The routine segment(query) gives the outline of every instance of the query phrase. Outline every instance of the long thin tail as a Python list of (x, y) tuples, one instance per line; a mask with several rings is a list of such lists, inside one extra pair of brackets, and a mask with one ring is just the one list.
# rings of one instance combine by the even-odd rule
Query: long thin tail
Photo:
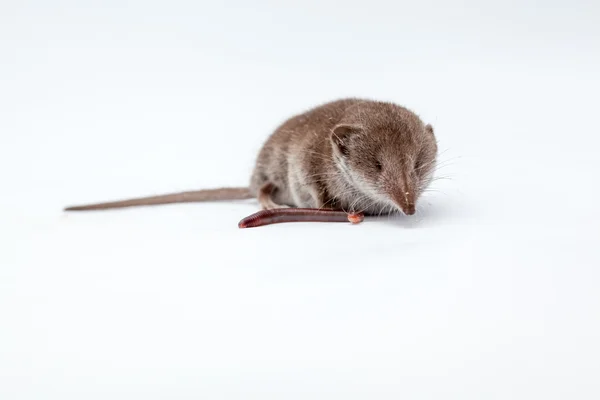
[(233, 200), (248, 199), (253, 197), (248, 188), (239, 188), (223, 188), (184, 192), (132, 199), (94, 204), (67, 207), (63, 211), (80, 211), (97, 210), (119, 208), (140, 206), (158, 205), (176, 203), (214, 201)]

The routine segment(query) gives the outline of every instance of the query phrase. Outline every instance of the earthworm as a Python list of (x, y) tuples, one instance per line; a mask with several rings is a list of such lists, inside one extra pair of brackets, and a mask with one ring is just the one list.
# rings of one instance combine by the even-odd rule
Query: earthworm
[(274, 209), (262, 210), (242, 219), (238, 224), (238, 228), (246, 228), (255, 227), (278, 223), (291, 222), (350, 222), (353, 224), (361, 223), (364, 219), (364, 214), (360, 212), (356, 213), (348, 213), (343, 211), (309, 208), (278, 208)]

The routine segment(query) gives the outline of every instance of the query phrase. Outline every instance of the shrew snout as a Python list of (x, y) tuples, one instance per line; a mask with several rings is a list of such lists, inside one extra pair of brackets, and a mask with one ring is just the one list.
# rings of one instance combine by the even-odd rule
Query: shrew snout
[(401, 206), (403, 212), (407, 215), (414, 215), (416, 210), (415, 205), (414, 203), (410, 203), (405, 206)]
[(407, 190), (403, 190), (395, 193), (392, 197), (395, 203), (397, 204), (404, 214), (409, 215), (414, 215), (416, 210), (415, 203), (415, 195), (414, 191)]

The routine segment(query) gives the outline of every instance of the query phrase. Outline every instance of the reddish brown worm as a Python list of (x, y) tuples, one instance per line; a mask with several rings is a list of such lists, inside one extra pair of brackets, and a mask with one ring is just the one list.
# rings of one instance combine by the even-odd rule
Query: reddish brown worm
[(342, 211), (307, 208), (280, 208), (260, 211), (242, 219), (238, 224), (238, 228), (244, 228), (257, 227), (271, 224), (289, 222), (350, 222), (353, 224), (361, 223), (364, 219), (364, 213), (349, 213)]

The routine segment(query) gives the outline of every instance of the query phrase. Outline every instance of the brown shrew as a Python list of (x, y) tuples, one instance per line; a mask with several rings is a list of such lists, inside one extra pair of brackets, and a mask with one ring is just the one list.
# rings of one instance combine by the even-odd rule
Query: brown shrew
[(289, 207), (342, 210), (348, 213), (362, 213), (372, 215), (401, 212), (407, 215), (414, 214), (417, 201), (432, 179), (437, 157), (438, 147), (432, 126), (422, 122), (418, 115), (404, 107), (387, 102), (351, 98), (329, 102), (292, 117), (279, 126), (266, 141), (259, 153), (248, 187), (208, 189), (79, 206), (67, 207), (66, 211), (93, 210), (187, 202), (216, 201), (257, 198), (262, 208), (269, 210)]

